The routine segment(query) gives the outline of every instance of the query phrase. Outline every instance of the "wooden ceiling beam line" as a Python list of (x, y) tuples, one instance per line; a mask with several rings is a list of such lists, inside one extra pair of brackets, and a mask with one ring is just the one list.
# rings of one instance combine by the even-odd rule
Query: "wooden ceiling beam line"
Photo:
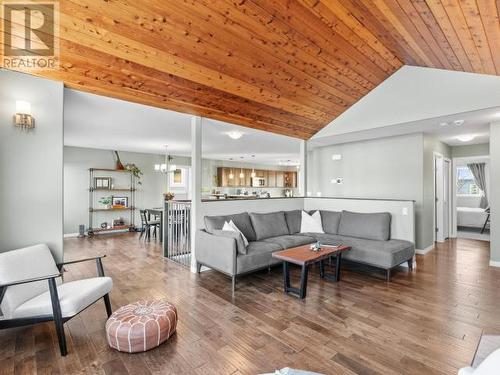
[(209, 86), (213, 86), (221, 90), (254, 100), (299, 114), (307, 117), (316, 118), (325, 114), (312, 108), (301, 105), (280, 96), (268, 90), (256, 87), (223, 73), (202, 67), (158, 49), (143, 45), (133, 40), (86, 23), (74, 18), (70, 20), (66, 17), (61, 17), (61, 34), (68, 40), (78, 44), (107, 53), (112, 50), (114, 55), (128, 60), (135, 61), (143, 65), (184, 78), (194, 80)]
[[(310, 87), (318, 88), (318, 84), (314, 85), (310, 83), (300, 83), (299, 71), (295, 71), (291, 74), (288, 72), (286, 77), (281, 77), (272, 78), (273, 83), (276, 87), (274, 91), (276, 95), (280, 95), (284, 97), (302, 104), (307, 103), (311, 108), (315, 102), (314, 108), (329, 114), (330, 107), (339, 105), (338, 109), (345, 109), (353, 100), (351, 97), (347, 102), (339, 98), (332, 94), (315, 89), (307, 97), (302, 94), (303, 90), (309, 90)], [(139, 33), (134, 37), (134, 41), (149, 45), (151, 48), (163, 41), (160, 39), (155, 41), (154, 35), (150, 36), (150, 32), (148, 30), (148, 36), (139, 40)], [(241, 73), (241, 66), (239, 69), (238, 79), (249, 82), (248, 74), (254, 69), (256, 74), (259, 67), (253, 68), (252, 61), (248, 61), (247, 72)], [(240, 61), (240, 66), (245, 60), (241, 56), (237, 56), (228, 57), (231, 51), (223, 51), (217, 59), (217, 61), (233, 59)], [(113, 30), (119, 33), (125, 32), (126, 28), (133, 26), (126, 24), (124, 20), (119, 20)], [(181, 55), (186, 48), (177, 47), (176, 56), (194, 61), (194, 55), (189, 56)], [(107, 25), (98, 22), (99, 17), (92, 18), (92, 24), (100, 28), (106, 28)], [(225, 65), (225, 73), (235, 77), (237, 71), (229, 71), (229, 65)], [(253, 82), (253, 84), (259, 87), (265, 87), (267, 82)], [(76, 17), (83, 21), (86, 16), (78, 14)], [(218, 52), (213, 50), (209, 53), (214, 56)], [(275, 75), (280, 69), (273, 69)], [(208, 42), (204, 42), (205, 47), (211, 44)], [(218, 65), (214, 65), (211, 69), (217, 69)], [(294, 92), (295, 98), (289, 95)], [(197, 47), (202, 45), (195, 42)], [(269, 75), (261, 75), (265, 78)], [(117, 28), (124, 28), (122, 31)], [(302, 90), (299, 89), (300, 85), (302, 86)], [(254, 78), (258, 75), (253, 74)], [(113, 16), (113, 12), (109, 15)], [(111, 20), (115, 21), (115, 17)], [(194, 39), (197, 36), (193, 35)], [(209, 61), (205, 59), (205, 62)], [(111, 28), (106, 29), (111, 30)]]

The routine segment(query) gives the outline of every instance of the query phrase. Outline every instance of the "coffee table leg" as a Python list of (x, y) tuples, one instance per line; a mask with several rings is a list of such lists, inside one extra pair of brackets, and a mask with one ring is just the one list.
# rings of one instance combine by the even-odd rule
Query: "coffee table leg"
[(284, 287), (284, 292), (286, 293), (289, 291), (290, 287), (290, 280), (289, 267), (288, 262), (284, 261), (283, 264), (283, 269)]
[(308, 273), (308, 266), (303, 264), (301, 272), (300, 286), (299, 293), (299, 297), (300, 299), (304, 299), (306, 296), (307, 285)]
[(335, 281), (340, 281), (341, 260), (342, 253), (340, 252), (339, 252), (336, 257), (335, 275)]
[(320, 278), (324, 278), (324, 273), (325, 275), (324, 268), (325, 270), (324, 264), (324, 260), (322, 260), (319, 262), (320, 272)]

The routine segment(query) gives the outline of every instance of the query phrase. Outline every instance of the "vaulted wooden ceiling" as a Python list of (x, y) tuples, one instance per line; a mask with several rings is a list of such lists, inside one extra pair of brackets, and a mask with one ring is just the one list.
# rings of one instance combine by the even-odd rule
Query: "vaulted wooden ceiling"
[(57, 71), (44, 71), (36, 74), (63, 81), (69, 87), (150, 105), (199, 115), (278, 133), (307, 139), (343, 112), (404, 64), (500, 75), (500, 47), (499, 0), (239, 0), (61, 0), (61, 68)]

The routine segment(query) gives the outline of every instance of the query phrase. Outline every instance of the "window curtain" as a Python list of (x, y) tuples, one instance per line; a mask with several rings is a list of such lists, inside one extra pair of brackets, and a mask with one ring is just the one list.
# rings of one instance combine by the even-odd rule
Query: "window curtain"
[(489, 204), (488, 203), (486, 187), (486, 180), (485, 163), (471, 163), (467, 165), (474, 177), (476, 185), (480, 188), (483, 193), (480, 204), (480, 208), (487, 208)]

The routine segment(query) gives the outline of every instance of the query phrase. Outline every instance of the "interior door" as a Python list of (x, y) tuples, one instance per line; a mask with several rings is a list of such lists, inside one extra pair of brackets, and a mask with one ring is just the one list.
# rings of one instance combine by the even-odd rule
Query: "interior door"
[(450, 220), (451, 192), (451, 179), (450, 181), (451, 165), (450, 160), (444, 159), (443, 178), (444, 183), (443, 190), (443, 235), (444, 239), (450, 238)]
[(443, 157), (435, 154), (434, 157), (434, 185), (435, 187), (434, 192), (435, 202), (434, 211), (435, 215), (434, 219), (435, 225), (435, 240), (438, 242), (444, 242), (445, 239), (443, 230), (444, 226), (444, 178), (443, 167), (444, 169)]

